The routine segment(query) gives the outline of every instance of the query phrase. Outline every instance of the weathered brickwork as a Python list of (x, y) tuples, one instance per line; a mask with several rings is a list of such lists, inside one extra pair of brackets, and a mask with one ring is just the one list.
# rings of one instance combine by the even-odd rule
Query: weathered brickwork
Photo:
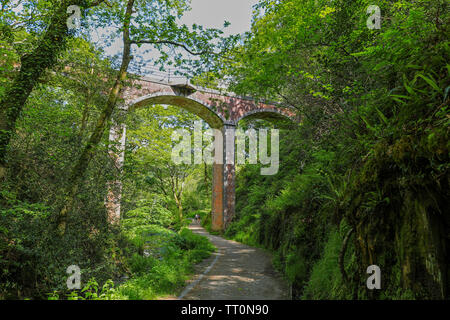
[[(225, 135), (226, 130), (233, 132), (240, 120), (248, 116), (263, 118), (269, 116), (293, 118), (295, 113), (278, 105), (261, 102), (256, 102), (250, 98), (236, 96), (232, 94), (196, 87), (188, 83), (164, 83), (145, 78), (141, 78), (133, 81), (131, 85), (122, 93), (123, 103), (121, 108), (123, 112), (131, 112), (139, 107), (157, 104), (173, 105), (194, 113), (205, 121), (213, 128), (221, 130)], [(223, 164), (213, 164), (212, 206), (212, 229), (218, 231), (226, 229), (235, 214), (235, 177), (234, 152), (235, 144), (229, 144), (227, 149), (226, 143), (223, 143), (224, 154), (231, 154), (232, 160), (226, 159)], [(124, 123), (117, 122), (111, 127), (110, 140), (120, 144), (121, 155), (112, 155), (119, 170), (123, 165), (124, 157), (126, 128)], [(113, 181), (106, 202), (110, 216), (117, 221), (120, 217), (120, 211), (121, 185), (120, 181)]]

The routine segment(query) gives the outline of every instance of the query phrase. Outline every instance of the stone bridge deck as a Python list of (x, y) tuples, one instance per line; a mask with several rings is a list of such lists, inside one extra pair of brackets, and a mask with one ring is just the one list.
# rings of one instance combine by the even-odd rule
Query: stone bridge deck
[(261, 118), (268, 117), (293, 117), (294, 115), (292, 111), (276, 103), (258, 102), (249, 97), (238, 96), (228, 92), (224, 92), (192, 85), (189, 81), (173, 81), (169, 83), (149, 78), (144, 77), (133, 81), (133, 83), (122, 95), (127, 106), (133, 108), (145, 105), (160, 104), (169, 104), (183, 108), (197, 115), (206, 121), (213, 128), (221, 129), (224, 124), (235, 125), (242, 119), (251, 115), (258, 113)]

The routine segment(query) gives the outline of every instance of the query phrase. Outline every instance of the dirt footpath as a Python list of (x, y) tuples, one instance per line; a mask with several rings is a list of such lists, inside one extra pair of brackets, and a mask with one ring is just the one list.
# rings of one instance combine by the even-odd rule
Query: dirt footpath
[(278, 273), (272, 267), (270, 255), (260, 249), (251, 247), (229, 240), (224, 239), (220, 237), (211, 235), (198, 225), (194, 224), (189, 227), (193, 232), (208, 237), (210, 240), (218, 249), (212, 256), (196, 266), (196, 275), (188, 284), (179, 297), (184, 300), (243, 300), (247, 299), (262, 300), (275, 300), (290, 299), (289, 292), (289, 288)]

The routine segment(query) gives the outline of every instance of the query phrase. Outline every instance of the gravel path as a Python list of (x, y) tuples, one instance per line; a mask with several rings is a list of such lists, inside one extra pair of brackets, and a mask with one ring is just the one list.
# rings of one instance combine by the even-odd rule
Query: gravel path
[(189, 228), (195, 233), (208, 237), (210, 240), (218, 249), (212, 256), (196, 266), (196, 275), (188, 284), (181, 294), (182, 300), (244, 300), (248, 299), (259, 300), (276, 300), (289, 299), (289, 289), (287, 285), (273, 268), (270, 255), (262, 250), (216, 236), (211, 235), (198, 225), (192, 224)]

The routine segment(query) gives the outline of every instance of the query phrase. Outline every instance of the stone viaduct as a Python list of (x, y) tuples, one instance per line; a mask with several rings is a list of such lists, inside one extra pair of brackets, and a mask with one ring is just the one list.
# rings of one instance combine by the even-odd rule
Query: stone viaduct
[[(122, 94), (123, 103), (118, 113), (123, 115), (134, 110), (135, 108), (158, 104), (177, 106), (191, 112), (206, 121), (211, 128), (221, 130), (224, 135), (231, 134), (234, 142), (234, 131), (239, 121), (247, 117), (272, 119), (276, 118), (293, 119), (294, 115), (292, 111), (279, 105), (262, 102), (255, 102), (252, 98), (240, 97), (230, 93), (225, 93), (192, 85), (188, 80), (174, 81), (169, 82), (142, 77), (133, 81)], [(235, 213), (235, 175), (234, 152), (235, 144), (229, 145), (223, 143), (225, 161), (213, 164), (212, 197), (212, 228), (217, 231), (226, 229)], [(110, 155), (114, 159), (117, 169), (121, 170), (124, 162), (124, 154), (126, 139), (126, 127), (123, 116), (118, 116), (113, 122), (110, 131), (110, 142), (117, 147), (110, 149)], [(120, 181), (111, 181), (106, 203), (110, 220), (117, 222), (120, 217), (120, 205), (122, 185)]]

